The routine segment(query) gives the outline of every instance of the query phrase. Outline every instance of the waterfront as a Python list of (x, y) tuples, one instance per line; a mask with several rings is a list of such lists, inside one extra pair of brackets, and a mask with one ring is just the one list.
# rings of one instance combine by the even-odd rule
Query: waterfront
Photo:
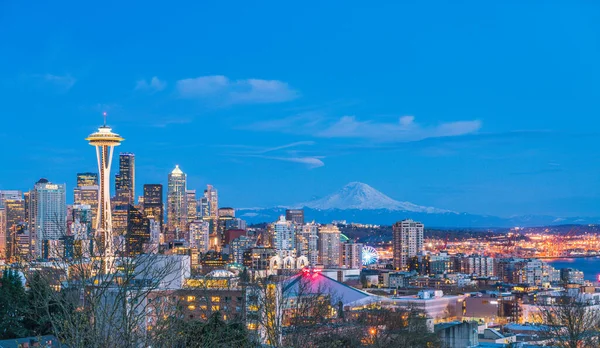
[(584, 272), (584, 276), (586, 280), (593, 281), (597, 281), (598, 277), (600, 273), (600, 257), (590, 257), (588, 258), (563, 258), (551, 259), (543, 260), (551, 264), (551, 265), (557, 269), (564, 268), (572, 268), (577, 269)]

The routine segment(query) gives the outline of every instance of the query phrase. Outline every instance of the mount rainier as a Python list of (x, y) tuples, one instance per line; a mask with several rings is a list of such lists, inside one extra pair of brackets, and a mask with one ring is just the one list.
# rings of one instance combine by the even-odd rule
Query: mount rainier
[(390, 225), (399, 220), (410, 218), (422, 222), (429, 227), (464, 228), (505, 227), (524, 226), (539, 226), (563, 224), (579, 224), (600, 223), (600, 218), (576, 217), (569, 218), (544, 215), (532, 215), (504, 218), (495, 216), (461, 213), (449, 210), (419, 205), (409, 202), (395, 200), (366, 184), (358, 182), (351, 182), (336, 192), (322, 198), (293, 205), (268, 208), (237, 209), (236, 215), (250, 223), (259, 223), (276, 221), (280, 215), (285, 215), (285, 210), (289, 208), (301, 208), (305, 210), (305, 220), (326, 223), (336, 220), (344, 220), (348, 222), (371, 224)]

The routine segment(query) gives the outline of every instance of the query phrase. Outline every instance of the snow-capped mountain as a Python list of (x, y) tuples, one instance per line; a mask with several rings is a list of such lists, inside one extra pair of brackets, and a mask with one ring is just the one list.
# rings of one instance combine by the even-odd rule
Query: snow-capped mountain
[(296, 205), (299, 207), (306, 207), (317, 210), (330, 210), (334, 209), (345, 210), (355, 209), (362, 210), (371, 210), (384, 209), (398, 211), (404, 211), (424, 213), (452, 213), (451, 211), (436, 208), (417, 205), (409, 202), (401, 202), (395, 200), (366, 184), (358, 182), (351, 182), (338, 191), (323, 198), (299, 204)]
[(236, 215), (250, 223), (275, 222), (280, 216), (285, 214), (286, 208), (304, 208), (306, 221), (315, 221), (323, 223), (345, 220), (351, 222), (390, 225), (397, 221), (408, 218), (423, 222), (426, 226), (443, 227), (480, 228), (487, 227), (542, 226), (562, 224), (595, 224), (600, 223), (600, 218), (564, 217), (560, 218), (544, 215), (515, 216), (508, 218), (494, 216), (459, 213), (453, 211), (417, 205), (409, 202), (397, 201), (366, 184), (358, 182), (351, 182), (338, 191), (323, 198), (290, 206), (281, 206), (270, 208), (255, 208), (237, 209)]

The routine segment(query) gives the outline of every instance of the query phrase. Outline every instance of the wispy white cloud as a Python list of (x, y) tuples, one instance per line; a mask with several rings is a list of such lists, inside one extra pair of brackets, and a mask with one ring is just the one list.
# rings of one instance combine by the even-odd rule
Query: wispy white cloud
[(276, 157), (272, 156), (252, 155), (248, 156), (251, 157), (255, 157), (267, 159), (283, 161), (299, 163), (307, 165), (311, 169), (321, 167), (326, 164), (321, 160), (322, 156), (306, 157)]
[(299, 141), (301, 142), (296, 142), (279, 146), (275, 147), (269, 148), (259, 151), (259, 153), (264, 153), (276, 151), (280, 150), (299, 146), (304, 145), (313, 145), (316, 143), (313, 141)]
[(225, 76), (219, 75), (207, 76), (178, 80), (175, 87), (181, 98), (209, 100), (229, 105), (236, 104), (269, 103), (277, 103), (289, 101), (297, 98), (300, 94), (291, 88), (287, 83), (276, 80), (251, 79), (231, 80)]
[(156, 76), (154, 76), (148, 81), (144, 80), (146, 79), (138, 80), (136, 83), (135, 90), (139, 91), (156, 92), (161, 91), (165, 89), (167, 84), (166, 82), (161, 80)]
[(316, 133), (318, 137), (335, 138), (345, 137), (350, 138), (359, 138), (376, 139), (388, 141), (415, 141), (429, 138), (455, 136), (469, 134), (475, 132), (481, 128), (481, 123), (479, 120), (467, 121), (460, 121), (444, 123), (434, 126), (424, 126), (416, 123), (414, 116), (406, 116), (400, 117), (397, 123), (383, 123), (368, 121), (360, 121), (354, 116), (343, 116), (339, 120), (323, 130)]
[(405, 142), (416, 141), (431, 138), (450, 137), (475, 133), (481, 128), (482, 124), (480, 120), (446, 122), (435, 125), (425, 125), (417, 123), (414, 116), (403, 116), (398, 118), (396, 122), (380, 122), (359, 120), (356, 116), (345, 116), (335, 119), (328, 118), (318, 113), (307, 113), (293, 116), (286, 118), (255, 123), (249, 126), (250, 129), (266, 131), (278, 131), (286, 133), (309, 135), (324, 138), (350, 138), (365, 139), (383, 142)]
[(314, 141), (299, 141), (274, 147), (262, 148), (252, 146), (238, 145), (228, 145), (227, 147), (244, 149), (247, 151), (241, 152), (229, 153), (228, 155), (239, 157), (249, 157), (298, 163), (305, 164), (311, 169), (324, 166), (325, 164), (322, 160), (325, 156), (300, 155), (299, 151), (291, 149), (297, 147), (314, 145)]

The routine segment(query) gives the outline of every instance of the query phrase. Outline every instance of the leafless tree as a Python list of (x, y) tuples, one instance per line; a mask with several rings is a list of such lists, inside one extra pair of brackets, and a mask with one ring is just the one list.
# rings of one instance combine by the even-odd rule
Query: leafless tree
[(153, 327), (162, 318), (176, 314), (176, 304), (168, 298), (175, 284), (182, 281), (182, 273), (187, 265), (182, 257), (161, 255), (153, 252), (139, 255), (123, 256), (124, 245), (116, 243), (114, 253), (109, 253), (101, 248), (87, 249), (89, 244), (102, 246), (103, 240), (92, 237), (85, 242), (85, 247), (76, 248), (72, 255), (66, 255), (63, 250), (54, 250), (52, 253), (56, 258), (46, 263), (43, 268), (46, 272), (27, 266), (24, 270), (30, 281), (36, 280), (30, 291), (37, 292), (35, 307), (44, 312), (51, 323), (56, 336), (72, 347), (129, 347), (148, 346), (156, 336), (164, 332)]
[(536, 320), (542, 323), (543, 334), (553, 347), (576, 348), (598, 347), (600, 343), (600, 305), (587, 302), (577, 297), (564, 295), (556, 299), (555, 303), (547, 305), (539, 305), (539, 311)]
[(314, 338), (319, 335), (319, 330), (336, 318), (337, 312), (335, 305), (336, 294), (332, 291), (321, 286), (315, 286), (301, 274), (284, 279), (262, 279), (248, 286), (246, 290), (247, 310), (248, 314), (246, 320), (248, 327), (256, 333), (256, 339), (272, 346), (279, 347), (309, 347)]

